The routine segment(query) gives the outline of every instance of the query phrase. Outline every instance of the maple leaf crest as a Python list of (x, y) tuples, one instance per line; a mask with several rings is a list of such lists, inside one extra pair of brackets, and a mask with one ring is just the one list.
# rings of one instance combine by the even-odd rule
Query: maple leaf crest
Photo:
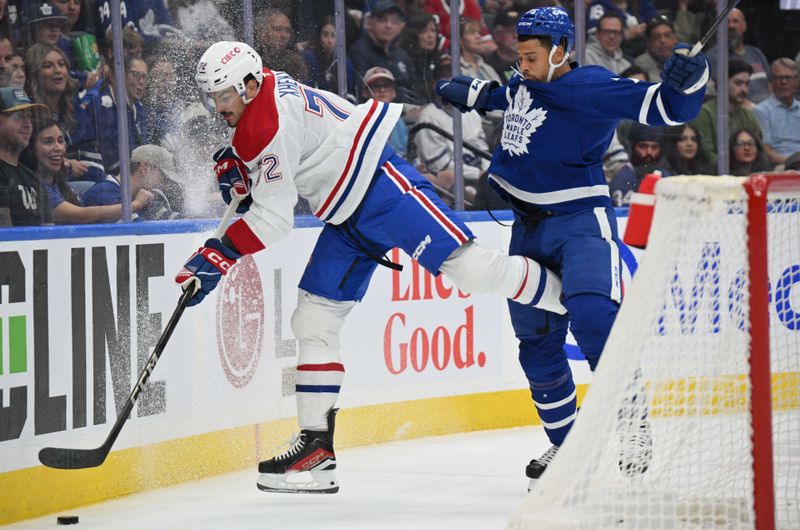
[(520, 86), (512, 103), (506, 111), (504, 118), (504, 123), (501, 144), (502, 149), (509, 152), (511, 156), (527, 154), (531, 135), (542, 125), (546, 118), (547, 111), (541, 108), (531, 108), (533, 100), (526, 86)]

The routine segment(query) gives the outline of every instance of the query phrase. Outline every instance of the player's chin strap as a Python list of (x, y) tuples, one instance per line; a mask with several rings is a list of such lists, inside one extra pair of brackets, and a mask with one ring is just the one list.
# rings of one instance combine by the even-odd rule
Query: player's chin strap
[(554, 73), (556, 69), (566, 64), (569, 58), (569, 54), (565, 52), (564, 57), (560, 63), (556, 64), (553, 63), (553, 58), (559, 46), (552, 46), (548, 58), (549, 69), (546, 82), (550, 82)]

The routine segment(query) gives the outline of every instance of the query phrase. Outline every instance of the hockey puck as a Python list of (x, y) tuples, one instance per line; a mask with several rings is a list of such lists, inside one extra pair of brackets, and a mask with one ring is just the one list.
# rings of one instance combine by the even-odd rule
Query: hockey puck
[(57, 516), (57, 525), (71, 525), (79, 523), (79, 516)]

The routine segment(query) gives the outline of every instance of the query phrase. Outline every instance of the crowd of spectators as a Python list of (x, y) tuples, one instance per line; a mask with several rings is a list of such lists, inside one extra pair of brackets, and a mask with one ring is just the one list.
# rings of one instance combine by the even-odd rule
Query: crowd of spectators
[[(196, 60), (210, 44), (219, 40), (242, 40), (242, 3), (235, 0), (123, 0), (122, 7), (125, 102), (117, 101), (109, 0), (0, 0), (0, 226), (116, 222), (123, 217), (117, 106), (124, 104), (127, 115), (131, 207), (134, 221), (216, 216), (222, 207), (216, 193), (209, 155), (226, 142), (228, 131), (192, 81)], [(700, 116), (689, 124), (661, 129), (623, 121), (603, 162), (615, 206), (625, 206), (645, 174), (716, 174), (718, 143), (729, 142), (730, 174), (745, 175), (759, 171), (800, 169), (799, 39), (761, 50), (746, 19), (758, 9), (760, 17), (775, 19), (778, 2), (745, 1), (728, 16), (729, 52), (727, 99), (730, 137), (717, 138), (717, 87), (710, 86)], [(345, 90), (354, 103), (371, 98), (404, 104), (404, 113), (391, 138), (390, 144), (419, 168), (451, 203), (455, 195), (452, 109), (434, 94), (435, 81), (451, 77), (450, 38), (450, 0), (346, 0), (345, 39), (347, 50)], [(623, 77), (655, 82), (675, 43), (697, 41), (716, 17), (716, 0), (584, 0), (587, 30), (583, 65), (600, 65)], [(253, 0), (253, 44), (269, 69), (285, 71), (309, 86), (339, 92), (334, 3), (309, 0)], [(460, 73), (506, 84), (516, 71), (516, 21), (526, 9), (559, 4), (573, 11), (573, 0), (461, 0), (458, 24), (460, 35)], [(499, 206), (486, 185), (487, 156), (496, 146), (502, 126), (502, 113), (468, 113), (462, 118), (464, 193), (466, 207)], [(706, 52), (715, 70), (714, 43)]]

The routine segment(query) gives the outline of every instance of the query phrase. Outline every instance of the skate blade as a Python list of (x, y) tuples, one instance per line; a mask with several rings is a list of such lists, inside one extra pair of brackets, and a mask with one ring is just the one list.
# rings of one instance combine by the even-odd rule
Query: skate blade
[(292, 473), (286, 475), (260, 474), (257, 483), (258, 490), (275, 493), (326, 494), (333, 494), (339, 492), (339, 487), (338, 482), (333, 471), (308, 471), (310, 472)]

